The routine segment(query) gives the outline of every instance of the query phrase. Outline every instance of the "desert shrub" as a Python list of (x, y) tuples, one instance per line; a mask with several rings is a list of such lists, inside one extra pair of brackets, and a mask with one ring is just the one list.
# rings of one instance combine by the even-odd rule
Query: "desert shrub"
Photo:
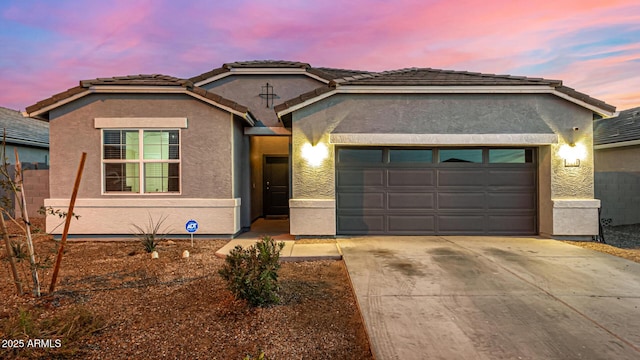
[(247, 301), (251, 306), (260, 307), (268, 306), (279, 302), (278, 289), (278, 271), (280, 267), (279, 260), (280, 252), (284, 246), (284, 242), (276, 243), (270, 236), (265, 236), (255, 244), (245, 249), (239, 245), (232, 249), (226, 258), (225, 264), (219, 273), (226, 281), (228, 289), (233, 292), (236, 297)]
[(144, 249), (147, 253), (151, 253), (156, 250), (156, 248), (160, 241), (165, 240), (165, 234), (168, 230), (162, 226), (167, 217), (161, 217), (157, 222), (149, 215), (148, 224), (144, 227), (134, 224), (132, 224), (135, 230), (135, 235), (140, 241)]
[(265, 351), (259, 350), (257, 354), (254, 356), (248, 354), (242, 359), (245, 360), (269, 360), (266, 356), (264, 352)]

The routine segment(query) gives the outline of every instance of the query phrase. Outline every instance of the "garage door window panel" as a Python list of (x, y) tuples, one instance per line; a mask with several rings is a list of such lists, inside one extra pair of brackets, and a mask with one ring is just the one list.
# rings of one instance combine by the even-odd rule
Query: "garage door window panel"
[(533, 163), (533, 149), (489, 149), (489, 163), (496, 164), (504, 163), (505, 164), (516, 164)]
[(483, 149), (441, 149), (438, 151), (439, 155), (439, 163), (464, 163), (479, 164), (483, 163)]
[(389, 149), (389, 162), (393, 164), (394, 163), (414, 163), (425, 164), (433, 162), (433, 151), (430, 149)]
[(382, 163), (383, 159), (383, 149), (338, 149), (338, 162), (343, 163)]

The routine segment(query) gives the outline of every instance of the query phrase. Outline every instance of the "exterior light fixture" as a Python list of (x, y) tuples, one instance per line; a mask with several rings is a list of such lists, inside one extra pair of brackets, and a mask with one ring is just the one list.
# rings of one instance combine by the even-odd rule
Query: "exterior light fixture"
[(328, 149), (325, 144), (321, 142), (315, 145), (311, 145), (310, 143), (306, 143), (302, 146), (301, 153), (302, 156), (311, 166), (316, 167), (320, 166), (323, 160), (328, 157)]
[(587, 153), (585, 146), (581, 144), (570, 143), (572, 144), (565, 144), (561, 146), (558, 152), (559, 156), (564, 160), (564, 167), (580, 167), (580, 161), (586, 157)]

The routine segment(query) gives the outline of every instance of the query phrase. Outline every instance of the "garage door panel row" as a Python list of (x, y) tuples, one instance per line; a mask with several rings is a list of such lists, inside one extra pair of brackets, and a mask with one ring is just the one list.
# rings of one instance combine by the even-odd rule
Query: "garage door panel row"
[(536, 185), (536, 174), (534, 169), (502, 170), (489, 170), (488, 174), (489, 186), (504, 187), (529, 187), (534, 188)]
[(487, 233), (498, 234), (507, 234), (520, 233), (524, 231), (536, 232), (536, 219), (535, 214), (467, 214), (453, 213), (449, 215), (443, 214), (399, 214), (393, 215), (381, 213), (368, 215), (358, 214), (338, 216), (338, 224), (343, 234), (382, 234), (386, 233), (403, 234), (424, 234), (428, 235), (440, 233), (455, 235)]
[[(476, 160), (469, 162), (458, 161), (442, 163), (442, 157), (425, 158), (423, 162), (412, 161), (416, 150), (407, 150), (412, 164), (392, 163), (395, 148), (370, 148), (375, 154), (376, 163), (363, 161), (369, 148), (357, 148), (358, 161), (347, 164), (339, 162), (336, 168), (337, 229), (339, 234), (422, 234), (426, 235), (443, 234), (475, 235), (482, 234), (537, 234), (537, 167), (532, 149), (522, 149), (519, 157), (512, 157), (519, 151), (484, 148)], [(503, 153), (509, 155), (503, 159), (497, 156)]]
[(389, 169), (387, 177), (387, 186), (392, 187), (404, 187), (408, 186), (415, 187), (431, 187), (435, 186), (435, 169)]
[(342, 234), (382, 234), (392, 232), (398, 234), (431, 234), (435, 233), (435, 228), (436, 216), (432, 214), (430, 215), (425, 214), (413, 215), (392, 215), (381, 214), (377, 215), (339, 215), (337, 221)]
[(410, 209), (425, 210), (431, 210), (435, 209), (435, 193), (417, 192), (412, 191), (404, 192), (388, 192), (380, 191), (378, 192), (342, 192), (337, 194), (337, 207), (343, 210), (352, 210), (357, 209), (363, 212), (379, 210), (406, 210)]
[(385, 169), (341, 169), (337, 175), (337, 187), (357, 187), (361, 188), (365, 186), (385, 186)]
[(343, 210), (359, 209), (365, 212), (371, 210), (405, 210), (409, 209), (424, 210), (437, 210), (441, 211), (452, 210), (536, 210), (536, 196), (532, 193), (518, 192), (493, 193), (489, 192), (416, 192), (411, 191), (403, 192), (380, 192), (342, 192), (337, 194), (338, 207)]

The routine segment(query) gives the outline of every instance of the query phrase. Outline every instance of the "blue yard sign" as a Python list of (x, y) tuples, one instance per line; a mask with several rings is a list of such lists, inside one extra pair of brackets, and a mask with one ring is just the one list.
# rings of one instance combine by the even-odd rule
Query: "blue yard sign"
[(198, 223), (196, 220), (190, 219), (192, 220), (187, 221), (185, 227), (187, 232), (192, 233), (196, 232), (198, 229)]
[(186, 231), (190, 233), (191, 237), (191, 247), (193, 247), (193, 233), (197, 231), (198, 229), (198, 223), (196, 220), (190, 219), (192, 220), (188, 220), (185, 225)]

